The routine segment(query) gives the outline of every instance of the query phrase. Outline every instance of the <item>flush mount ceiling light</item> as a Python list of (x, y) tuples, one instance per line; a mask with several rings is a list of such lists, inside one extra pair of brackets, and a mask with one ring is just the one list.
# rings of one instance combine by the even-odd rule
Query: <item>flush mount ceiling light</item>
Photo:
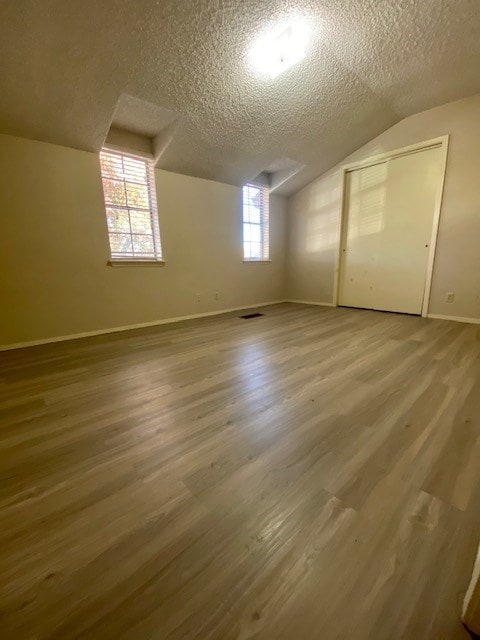
[(256, 70), (263, 74), (267, 74), (273, 79), (286, 70), (305, 57), (309, 31), (307, 25), (303, 22), (299, 20), (295, 20), (284, 23), (276, 28), (259, 37), (252, 47), (250, 55), (252, 63)]

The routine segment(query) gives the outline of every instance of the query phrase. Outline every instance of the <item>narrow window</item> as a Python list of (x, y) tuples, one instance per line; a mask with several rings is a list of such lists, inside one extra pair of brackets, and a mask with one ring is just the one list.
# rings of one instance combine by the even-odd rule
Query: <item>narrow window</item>
[(111, 254), (112, 260), (161, 260), (161, 249), (153, 164), (148, 159), (103, 148), (100, 154), (101, 173)]
[(269, 261), (269, 191), (267, 187), (260, 186), (252, 184), (247, 184), (243, 186), (243, 235), (244, 257), (244, 261)]

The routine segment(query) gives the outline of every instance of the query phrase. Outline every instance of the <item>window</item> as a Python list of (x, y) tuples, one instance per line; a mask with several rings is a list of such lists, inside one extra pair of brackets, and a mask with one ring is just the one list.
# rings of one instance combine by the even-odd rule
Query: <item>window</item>
[(269, 261), (269, 191), (267, 187), (260, 186), (252, 184), (247, 184), (243, 186), (243, 235), (244, 257), (244, 261)]
[(110, 246), (112, 260), (122, 261), (161, 260), (161, 249), (153, 165), (149, 160), (129, 154), (103, 149), (100, 154), (101, 171)]

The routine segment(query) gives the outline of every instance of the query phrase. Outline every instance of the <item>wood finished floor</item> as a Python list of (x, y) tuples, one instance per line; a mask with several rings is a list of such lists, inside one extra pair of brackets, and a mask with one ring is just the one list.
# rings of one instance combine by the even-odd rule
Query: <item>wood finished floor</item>
[(469, 580), (480, 533), (480, 326), (366, 311), (283, 304), (262, 309), (266, 316), (248, 321), (230, 315), (0, 354), (0, 639), (111, 640), (335, 640), (454, 640), (468, 638), (459, 621), (461, 602)]

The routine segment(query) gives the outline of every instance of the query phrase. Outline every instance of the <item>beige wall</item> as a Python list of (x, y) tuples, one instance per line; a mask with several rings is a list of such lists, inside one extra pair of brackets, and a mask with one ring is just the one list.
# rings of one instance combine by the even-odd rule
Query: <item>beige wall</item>
[[(480, 94), (471, 98), (455, 102), (406, 118), (345, 159), (343, 164), (450, 133), (450, 141), (443, 202), (434, 270), (429, 313), (475, 319), (480, 318)], [(339, 165), (314, 181), (289, 199), (287, 296), (292, 299), (327, 303), (332, 301), (341, 199), (341, 171)], [(455, 302), (449, 303), (444, 302), (445, 292), (455, 292)]]
[[(242, 263), (240, 190), (236, 187), (156, 170), (160, 224), (166, 267), (106, 267), (109, 252), (97, 155), (15, 137), (0, 135), (0, 346), (142, 323), (277, 300), (285, 298), (327, 303), (332, 301), (341, 194), (341, 173), (338, 166), (297, 193), (289, 200), (288, 270), (285, 263), (285, 201), (279, 196), (271, 196), (271, 265)], [(449, 133), (450, 146), (429, 313), (467, 318), (480, 318), (480, 95), (439, 107), (405, 119), (344, 160), (349, 162)], [(455, 293), (454, 303), (443, 302), (447, 290)]]
[[(271, 196), (271, 264), (246, 264), (242, 262), (241, 195), (240, 188), (157, 170), (156, 175), (159, 215), (165, 267), (107, 267), (109, 252), (98, 159), (95, 154), (9, 136), (0, 135), (0, 208), (1, 224), (0, 247), (0, 346), (92, 331), (278, 300), (284, 298), (286, 202), (279, 196)], [(213, 299), (216, 291), (220, 299)]]

